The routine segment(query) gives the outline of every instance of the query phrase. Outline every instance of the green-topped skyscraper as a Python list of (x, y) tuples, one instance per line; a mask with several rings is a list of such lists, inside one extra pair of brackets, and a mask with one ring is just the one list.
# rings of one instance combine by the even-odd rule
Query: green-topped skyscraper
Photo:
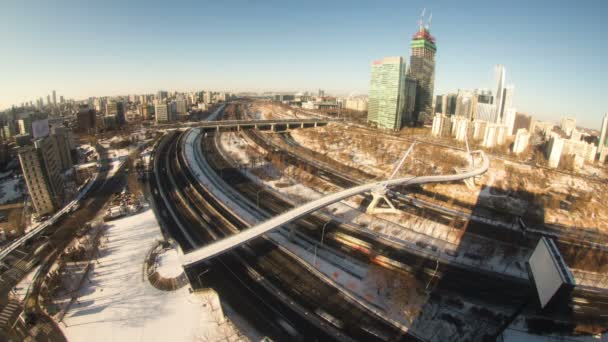
[(370, 90), (368, 106), (368, 122), (375, 124), (377, 127), (386, 129), (399, 130), (401, 126), (407, 99), (405, 90), (406, 84), (406, 65), (403, 57), (387, 57), (373, 62), (371, 68), (371, 75)]

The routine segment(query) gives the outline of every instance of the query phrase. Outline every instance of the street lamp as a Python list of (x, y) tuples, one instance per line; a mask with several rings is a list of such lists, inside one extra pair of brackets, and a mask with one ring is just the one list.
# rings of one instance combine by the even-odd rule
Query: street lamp
[(203, 284), (201, 278), (202, 275), (204, 275), (209, 272), (209, 269), (206, 269), (206, 270), (198, 274), (197, 277), (200, 287), (201, 286), (202, 288)]
[[(326, 226), (334, 219), (331, 219), (325, 223), (322, 228), (322, 234), (320, 242), (321, 242), (321, 246), (323, 245), (324, 237), (324, 233)], [(315, 251), (313, 264), (316, 268), (317, 254), (317, 246), (315, 243)]]
[(265, 189), (261, 189), (256, 192), (256, 206), (259, 210), (259, 197), (260, 193), (266, 191)]

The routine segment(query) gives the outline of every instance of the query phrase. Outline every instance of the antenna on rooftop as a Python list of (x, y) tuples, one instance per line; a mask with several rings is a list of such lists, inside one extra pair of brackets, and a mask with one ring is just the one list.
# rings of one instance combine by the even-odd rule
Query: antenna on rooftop
[(426, 25), (426, 29), (429, 30), (430, 28), (431, 23), (432, 19), (432, 11), (431, 13), (428, 20)]

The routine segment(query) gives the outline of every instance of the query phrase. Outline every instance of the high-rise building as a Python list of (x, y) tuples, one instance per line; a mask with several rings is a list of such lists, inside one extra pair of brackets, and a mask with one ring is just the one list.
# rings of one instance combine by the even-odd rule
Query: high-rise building
[(532, 120), (531, 116), (521, 113), (516, 113), (516, 116), (514, 125), (513, 130), (511, 134), (513, 134), (513, 132), (516, 132), (520, 129), (525, 129), (529, 132), (533, 133), (532, 124)]
[(477, 103), (477, 111), (475, 117), (476, 120), (481, 120), (489, 122), (495, 122), (496, 109), (494, 104), (481, 103)]
[(433, 99), (435, 71), (435, 59), (436, 47), (435, 38), (430, 34), (429, 25), (423, 26), (422, 19), (419, 23), (419, 28), (412, 38), (411, 45), (410, 66), (409, 73), (417, 82), (416, 97), (414, 114), (415, 120), (419, 123), (431, 120), (433, 115), (432, 103)]
[(210, 91), (205, 91), (203, 97), (203, 101), (205, 104), (209, 104), (213, 103), (213, 99), (212, 94)]
[(435, 112), (441, 114), (448, 116), (454, 115), (456, 114), (457, 98), (457, 94), (451, 93), (450, 94), (438, 95), (436, 96)]
[(50, 106), (51, 104), (51, 99), (50, 95), (47, 95), (47, 105)]
[(26, 116), (21, 119), (17, 120), (17, 123), (19, 134), (26, 134), (31, 135), (32, 124), (32, 120), (30, 116)]
[(463, 142), (468, 138), (472, 129), (473, 123), (470, 118), (466, 117), (452, 116), (452, 133), (456, 140)]
[(63, 171), (69, 170), (73, 165), (71, 156), (71, 152), (72, 148), (70, 140), (70, 131), (66, 127), (62, 126), (52, 126), (51, 137), (55, 140), (58, 154), (60, 162), (60, 170)]
[(64, 185), (61, 170), (61, 163), (55, 139), (49, 136), (35, 140), (33, 146), (27, 146), (20, 149), (18, 153), (23, 173), (31, 200), (38, 215), (50, 214), (59, 208), (63, 204), (64, 196)]
[(504, 119), (503, 123), (507, 128), (506, 134), (512, 137), (515, 124), (516, 117), (517, 113), (515, 108), (509, 107), (504, 112)]
[(176, 105), (176, 111), (177, 115), (186, 115), (187, 111), (186, 99), (182, 97), (180, 97), (175, 100)]
[(168, 104), (164, 103), (159, 104), (155, 105), (155, 119), (157, 123), (162, 122), (170, 122), (172, 117), (170, 109)]
[(56, 92), (54, 89), (52, 92), (52, 100), (53, 106), (56, 106), (57, 105)]
[(396, 130), (401, 129), (402, 119), (406, 105), (405, 85), (406, 73), (406, 66), (402, 57), (386, 57), (381, 60), (373, 61), (372, 66), (371, 79), (367, 121), (375, 123), (378, 127)]
[(163, 101), (168, 98), (168, 92), (166, 91), (161, 91), (163, 90), (159, 91), (158, 92), (156, 96), (156, 100), (161, 101)]
[(514, 86), (513, 85), (509, 85), (504, 88), (502, 98), (502, 107), (501, 111), (503, 122), (503, 124), (506, 119), (507, 111), (508, 110), (513, 107)]
[(77, 120), (78, 130), (84, 133), (91, 133), (94, 131), (96, 124), (96, 115), (95, 110), (91, 109), (88, 105), (84, 105), (80, 107), (78, 112), (76, 116)]
[(494, 101), (495, 109), (495, 122), (498, 123), (502, 121), (502, 113), (504, 102), (504, 92), (505, 74), (506, 72), (504, 66), (500, 65), (495, 65), (495, 75), (497, 83), (495, 97)]
[(569, 137), (573, 134), (572, 133), (576, 128), (576, 119), (574, 118), (569, 118), (565, 117), (561, 119), (560, 123), (560, 127), (565, 134)]
[(598, 153), (600, 162), (604, 163), (606, 160), (606, 155), (608, 155), (608, 113), (606, 113), (602, 121), (602, 126), (600, 132), (600, 136), (598, 146)]
[(121, 102), (111, 101), (106, 104), (106, 116), (115, 116), (117, 125), (120, 125), (125, 123), (125, 115), (124, 104)]
[(432, 127), (432, 136), (449, 136), (451, 132), (452, 123), (449, 117), (438, 113), (434, 117)]
[(516, 154), (519, 154), (525, 151), (529, 143), (530, 135), (530, 134), (525, 128), (521, 128), (517, 130), (517, 131), (514, 142), (512, 151)]
[(460, 90), (459, 88), (457, 95), (456, 102), (455, 115), (470, 118), (472, 117), (473, 111), (474, 106), (476, 106), (476, 97), (474, 93), (470, 91), (466, 90)]
[(402, 122), (401, 126), (415, 126), (416, 122), (414, 115), (416, 96), (417, 86), (417, 82), (414, 78), (409, 75), (406, 75), (405, 80), (405, 106), (404, 113), (402, 117)]

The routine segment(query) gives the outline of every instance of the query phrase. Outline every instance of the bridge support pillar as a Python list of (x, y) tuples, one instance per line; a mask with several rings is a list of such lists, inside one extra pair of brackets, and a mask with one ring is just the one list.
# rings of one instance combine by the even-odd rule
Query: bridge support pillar
[(303, 121), (300, 125), (300, 128), (304, 128), (304, 123)]
[(275, 129), (275, 124), (271, 124), (271, 131), (273, 132), (277, 131)]
[(317, 123), (315, 120), (314, 125), (313, 127), (316, 128), (317, 127)]
[[(396, 209), (390, 200), (387, 196), (387, 191), (384, 187), (380, 189), (376, 189), (371, 192), (372, 196), (372, 200), (366, 210), (366, 214), (372, 214), (370, 215), (383, 213), (390, 214), (400, 214), (401, 212), (400, 210)], [(384, 202), (389, 207), (379, 207)]]

